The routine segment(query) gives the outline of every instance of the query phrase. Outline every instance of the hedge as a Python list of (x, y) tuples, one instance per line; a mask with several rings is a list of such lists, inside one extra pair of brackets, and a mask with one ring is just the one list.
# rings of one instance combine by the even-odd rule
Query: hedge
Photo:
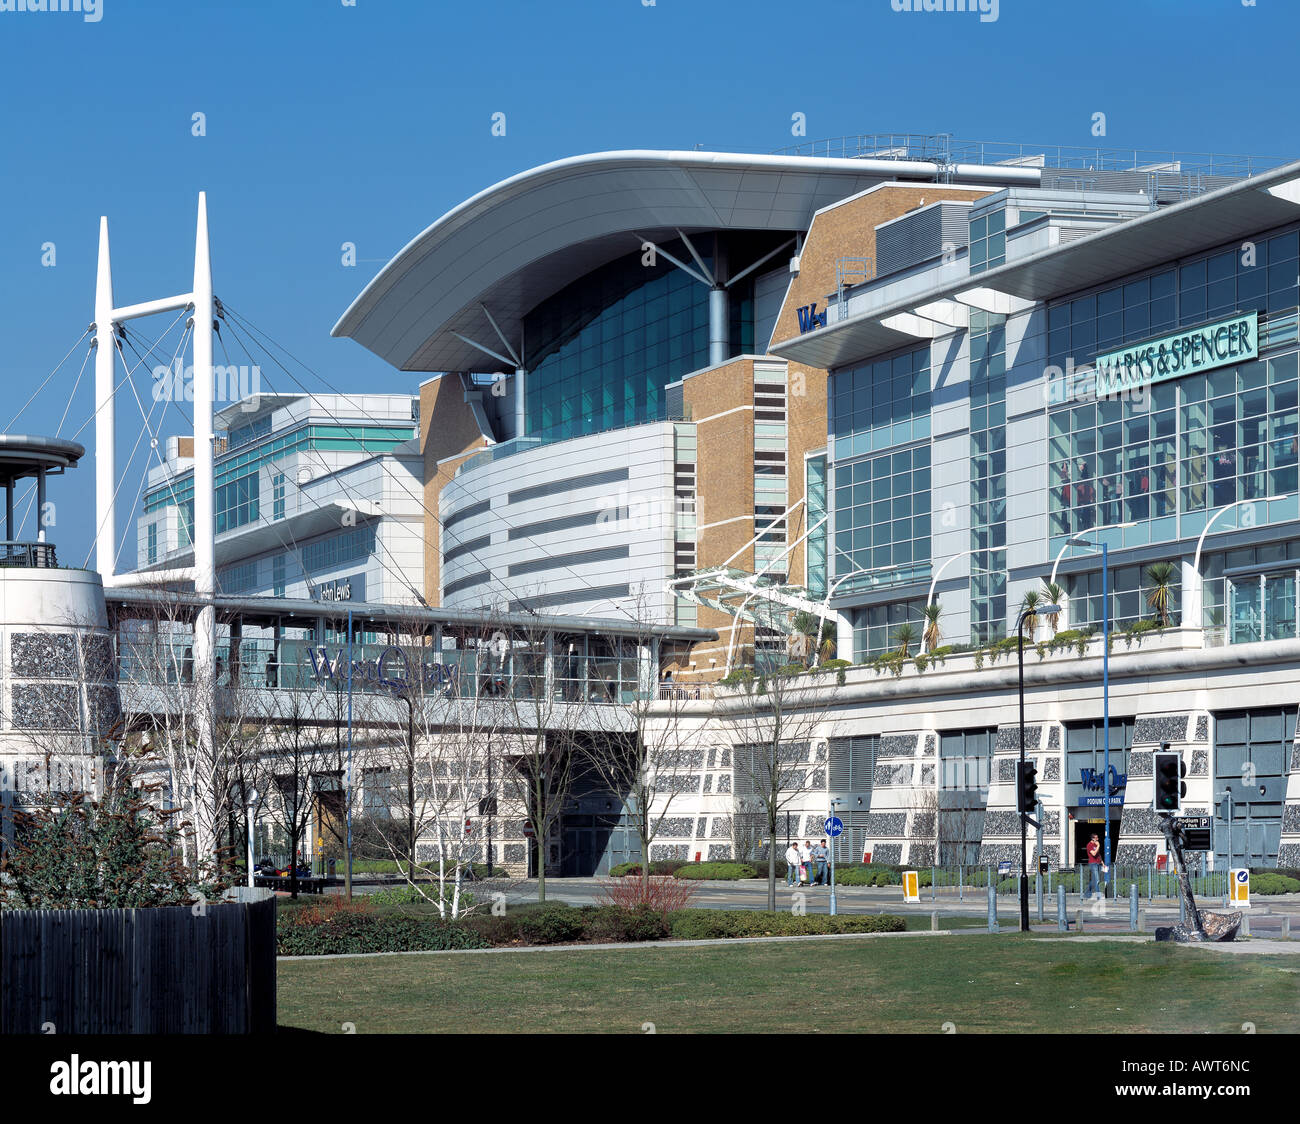
[[(682, 860), (660, 860), (650, 863), (650, 874), (664, 876), (671, 875), (679, 868), (687, 864)], [(642, 864), (638, 862), (631, 862), (616, 865), (610, 868), (609, 873), (611, 877), (639, 876), (642, 872)]]
[(782, 912), (687, 909), (669, 914), (670, 934), (675, 939), (703, 939), (787, 935), (808, 935), (859, 932), (903, 932), (906, 927), (904, 918), (894, 915), (835, 915), (810, 914), (798, 915)]
[(403, 951), (432, 951), (489, 947), (488, 942), (478, 933), (463, 924), (444, 921), (436, 916), (370, 912), (366, 909), (335, 908), (330, 910), (277, 911), (277, 954), (282, 955), (319, 955)]
[(891, 915), (798, 915), (782, 912), (685, 909), (664, 916), (650, 909), (629, 910), (614, 906), (587, 906), (575, 908), (559, 903), (540, 903), (511, 909), (505, 914), (475, 913), (452, 923), (430, 915), (410, 915), (374, 911), (364, 905), (329, 905), (280, 910), (277, 915), (277, 950), (280, 955), (315, 955), (409, 951), (433, 951), (584, 942), (609, 943), (779, 935), (809, 935), (857, 932), (902, 932), (905, 928), (903, 918)]
[[(754, 864), (727, 862), (702, 862), (683, 864), (673, 871), (673, 877), (681, 879), (706, 880), (733, 880), (750, 879), (760, 877), (758, 869)], [(766, 878), (766, 870), (762, 876)]]

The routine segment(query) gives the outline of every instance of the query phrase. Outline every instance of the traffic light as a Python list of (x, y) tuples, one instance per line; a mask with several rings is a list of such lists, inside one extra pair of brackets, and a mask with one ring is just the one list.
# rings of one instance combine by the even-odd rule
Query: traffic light
[(1181, 811), (1182, 798), (1186, 795), (1187, 787), (1183, 779), (1186, 774), (1186, 766), (1183, 761), (1181, 752), (1163, 749), (1154, 754), (1154, 778), (1155, 782), (1153, 808), (1158, 812), (1177, 813)]
[(1033, 761), (1017, 762), (1017, 812), (1032, 815), (1036, 808), (1037, 799), (1036, 795), (1037, 785), (1036, 778), (1037, 770), (1036, 765)]

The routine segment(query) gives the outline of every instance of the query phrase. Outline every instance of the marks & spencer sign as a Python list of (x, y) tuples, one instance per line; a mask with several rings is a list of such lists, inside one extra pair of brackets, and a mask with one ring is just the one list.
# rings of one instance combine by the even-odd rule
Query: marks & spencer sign
[(1174, 333), (1127, 348), (1099, 355), (1095, 359), (1097, 397), (1107, 397), (1132, 388), (1201, 372), (1226, 365), (1255, 359), (1258, 355), (1257, 312), (1251, 311), (1227, 319)]

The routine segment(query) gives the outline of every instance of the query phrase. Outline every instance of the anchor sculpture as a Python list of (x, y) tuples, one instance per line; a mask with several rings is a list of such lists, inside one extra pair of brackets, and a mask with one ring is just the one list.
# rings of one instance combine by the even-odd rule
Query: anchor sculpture
[(1196, 905), (1182, 851), (1182, 833), (1170, 813), (1160, 813), (1161, 831), (1177, 864), (1179, 889), (1185, 908), (1186, 920), (1171, 927), (1157, 927), (1155, 935), (1156, 941), (1194, 942), (1234, 940), (1241, 925), (1241, 914), (1202, 913)]

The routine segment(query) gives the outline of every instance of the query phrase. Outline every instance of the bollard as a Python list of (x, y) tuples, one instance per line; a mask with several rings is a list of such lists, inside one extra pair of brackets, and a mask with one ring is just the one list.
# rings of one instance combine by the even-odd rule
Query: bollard
[(996, 887), (991, 881), (988, 886), (988, 931), (996, 934), (999, 930), (997, 916)]
[(1243, 913), (1241, 927), (1241, 935), (1246, 938), (1251, 937), (1250, 926), (1250, 919), (1249, 915)]
[(1066, 900), (1066, 892), (1064, 886), (1057, 886), (1057, 892), (1058, 914), (1058, 930), (1063, 931), (1068, 931), (1068, 926)]
[(1079, 909), (1076, 913), (1076, 930), (1081, 933), (1084, 931), (1084, 911)]
[(1138, 917), (1138, 930), (1142, 932), (1147, 932), (1147, 915), (1145, 910), (1139, 910)]
[(932, 879), (931, 883), (932, 897), (932, 904), (935, 900), (936, 888), (936, 868), (932, 865)]
[(1280, 940), (1290, 940), (1290, 916), (1284, 916), (1281, 921), (1281, 927)]
[(1130, 894), (1130, 930), (1136, 932), (1139, 928), (1139, 919), (1138, 906), (1139, 894), (1138, 885), (1135, 880), (1131, 885)]
[(1147, 898), (1149, 902), (1152, 900), (1152, 868), (1150, 864), (1148, 866), (1148, 891)]
[(939, 915), (937, 911), (931, 913), (931, 931), (939, 932)]
[(1037, 920), (1041, 923), (1044, 919), (1043, 883), (1041, 873), (1037, 873), (1035, 877), (1036, 906)]

